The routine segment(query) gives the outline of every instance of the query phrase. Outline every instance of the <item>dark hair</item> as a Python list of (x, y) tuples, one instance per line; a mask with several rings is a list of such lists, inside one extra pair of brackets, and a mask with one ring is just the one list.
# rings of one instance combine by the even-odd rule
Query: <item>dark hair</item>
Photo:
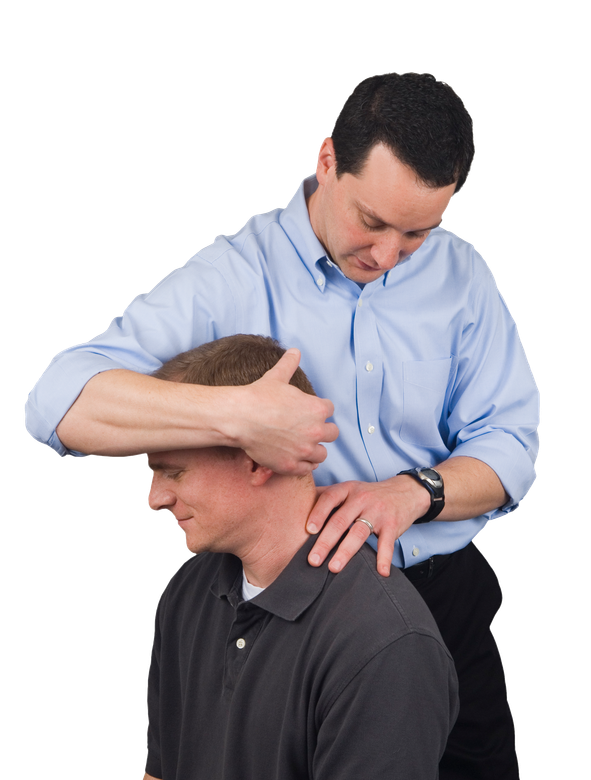
[(437, 81), (432, 75), (411, 73), (401, 74), (392, 73), (368, 78), (360, 83), (346, 102), (336, 122), (332, 136), (335, 152), (337, 178), (346, 173), (359, 175), (372, 148), (382, 142), (403, 163), (410, 167), (425, 184), (432, 187), (443, 187), (456, 182), (455, 192), (459, 191), (467, 177), (474, 154), (472, 121), (461, 100), (447, 84)]
[[(277, 363), (286, 350), (275, 340), (269, 337), (257, 335), (236, 334), (207, 343), (180, 354), (170, 360), (152, 374), (155, 378), (177, 382), (213, 386), (235, 386), (249, 384), (259, 379)], [(311, 384), (299, 366), (289, 382), (305, 393), (316, 395)]]

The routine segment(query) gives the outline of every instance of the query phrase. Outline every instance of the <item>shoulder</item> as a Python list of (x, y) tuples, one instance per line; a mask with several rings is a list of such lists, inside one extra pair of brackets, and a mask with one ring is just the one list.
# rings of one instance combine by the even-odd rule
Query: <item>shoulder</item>
[(365, 644), (373, 643), (376, 648), (388, 645), (410, 635), (425, 637), (429, 642), (433, 641), (447, 651), (431, 613), (417, 591), (399, 570), (393, 566), (390, 577), (384, 578), (376, 572), (376, 552), (365, 544), (343, 571), (330, 577), (323, 595), (326, 611), (330, 613), (332, 621), (343, 622), (339, 632), (349, 633), (352, 639), (363, 636)]
[(436, 311), (445, 303), (444, 317), (449, 319), (449, 305), (453, 305), (460, 318), (467, 307), (471, 308), (481, 295), (492, 296), (498, 294), (493, 276), (484, 260), (472, 245), (452, 233), (441, 228), (435, 228), (419, 249), (401, 262), (390, 272), (385, 289), (387, 295), (396, 294), (412, 301), (413, 307)]
[(450, 231), (439, 227), (431, 231), (427, 239), (421, 247), (412, 257), (415, 262), (429, 264), (437, 264), (443, 272), (449, 272), (450, 270), (467, 278), (485, 277), (492, 280), (492, 275), (485, 261), (473, 245)]
[(431, 230), (427, 238), (419, 250), (414, 254), (419, 254), (423, 248), (433, 251), (437, 251), (454, 256), (463, 256), (470, 257), (477, 253), (473, 245), (452, 232), (440, 227)]
[(257, 256), (257, 250), (264, 249), (270, 243), (288, 239), (280, 224), (279, 218), (283, 209), (276, 209), (270, 212), (253, 216), (248, 221), (238, 232), (232, 235), (219, 235), (212, 244), (199, 251), (190, 261), (198, 263), (200, 262), (215, 267), (231, 261), (233, 257), (238, 256), (255, 263)]
[(324, 682), (320, 706), (325, 714), (344, 696), (356, 696), (355, 691), (385, 687), (389, 692), (385, 698), (391, 703), (409, 701), (421, 690), (433, 701), (437, 700), (446, 709), (455, 690), (455, 669), (453, 660), (425, 603), (416, 590), (398, 569), (393, 568), (390, 577), (384, 578), (376, 572), (375, 552), (366, 544), (339, 574), (330, 576), (319, 600), (313, 623), (314, 651), (309, 659), (311, 667), (317, 656), (319, 673)]

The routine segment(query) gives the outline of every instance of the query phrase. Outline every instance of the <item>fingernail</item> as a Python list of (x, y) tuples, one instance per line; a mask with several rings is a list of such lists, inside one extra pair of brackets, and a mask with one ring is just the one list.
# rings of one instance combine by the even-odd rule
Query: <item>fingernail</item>
[(311, 523), (308, 523), (307, 528), (307, 532), (311, 534), (315, 534), (316, 533), (318, 529), (317, 526)]
[(342, 569), (342, 565), (340, 561), (334, 559), (331, 563), (330, 568), (334, 573), (338, 572)]
[(320, 556), (317, 554), (314, 554), (310, 555), (309, 560), (310, 564), (315, 565), (319, 565), (320, 563)]

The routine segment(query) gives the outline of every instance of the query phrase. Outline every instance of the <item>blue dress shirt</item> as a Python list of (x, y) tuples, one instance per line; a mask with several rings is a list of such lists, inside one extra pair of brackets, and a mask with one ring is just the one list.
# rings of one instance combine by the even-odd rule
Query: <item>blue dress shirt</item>
[(106, 331), (88, 343), (64, 351), (54, 359), (29, 396), (26, 425), (33, 436), (63, 454), (67, 453), (54, 430), (92, 375), (118, 367), (149, 374), (177, 353), (235, 332), (271, 335), (286, 347), (298, 347), (302, 354), (301, 365), (319, 395), (333, 401), (340, 438), (327, 445), (328, 457), (314, 473), (318, 485), (351, 480), (382, 481), (409, 467), (434, 465), (452, 456), (469, 456), (485, 462), (496, 472), (510, 497), (508, 505), (480, 517), (458, 522), (433, 522), (410, 527), (397, 542), (393, 562), (401, 568), (465, 547), (491, 517), (513, 510), (535, 479), (533, 464), (537, 450), (538, 394), (516, 328), (484, 261), (470, 245), (443, 229), (434, 229), (420, 249), (383, 276), (361, 288), (329, 260), (310, 223), (305, 200), (317, 186), (315, 176), (304, 181), (288, 207), (253, 217), (235, 236), (222, 236), (164, 279), (150, 293), (137, 297)]

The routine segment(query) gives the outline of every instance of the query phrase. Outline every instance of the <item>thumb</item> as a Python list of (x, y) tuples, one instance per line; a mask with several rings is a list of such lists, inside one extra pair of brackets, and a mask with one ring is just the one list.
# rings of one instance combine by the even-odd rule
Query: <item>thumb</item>
[(300, 351), (296, 348), (289, 348), (282, 356), (273, 368), (266, 372), (264, 376), (279, 381), (288, 383), (298, 367), (300, 361), (301, 355)]

